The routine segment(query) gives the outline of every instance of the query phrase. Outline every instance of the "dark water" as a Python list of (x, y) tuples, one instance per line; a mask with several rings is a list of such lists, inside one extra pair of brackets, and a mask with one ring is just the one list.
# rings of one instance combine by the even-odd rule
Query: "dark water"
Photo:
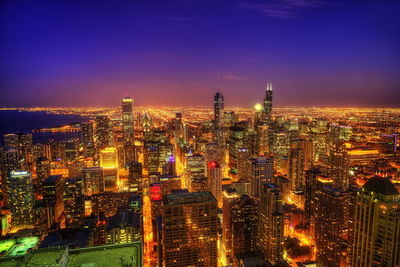
[(79, 137), (81, 133), (33, 133), (33, 130), (43, 128), (49, 128), (63, 126), (67, 124), (74, 124), (89, 120), (90, 118), (73, 115), (51, 114), (44, 112), (27, 112), (23, 111), (21, 112), (13, 110), (0, 110), (0, 145), (4, 146), (4, 134), (13, 133), (32, 133), (33, 135), (33, 143), (37, 143), (39, 142), (44, 143), (51, 139), (59, 141), (71, 138)]

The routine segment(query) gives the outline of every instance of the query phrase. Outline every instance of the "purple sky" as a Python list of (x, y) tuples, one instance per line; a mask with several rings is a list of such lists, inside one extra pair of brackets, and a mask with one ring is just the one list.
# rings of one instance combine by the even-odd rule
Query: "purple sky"
[(118, 106), (122, 97), (128, 94), (135, 99), (136, 105), (145, 106), (198, 106), (211, 105), (218, 78), (227, 106), (252, 106), (263, 99), (265, 82), (271, 79), (274, 90), (274, 106), (400, 106), (400, 11), (400, 1), (392, 1), (350, 1), (307, 0), (235, 1), (222, 0), (138, 1), (119, 0), (111, 1), (28, 1), (2, 0), (0, 6), (0, 89), (0, 106)]

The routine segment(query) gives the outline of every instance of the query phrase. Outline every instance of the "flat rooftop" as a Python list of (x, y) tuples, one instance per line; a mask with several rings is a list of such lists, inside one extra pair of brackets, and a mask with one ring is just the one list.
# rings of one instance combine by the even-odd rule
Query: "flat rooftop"
[(125, 266), (142, 267), (143, 257), (142, 242), (134, 242), (134, 243), (99, 246), (87, 248), (72, 249), (70, 250), (66, 247), (42, 249), (35, 250), (31, 252), (25, 257), (18, 256), (12, 257), (6, 257), (0, 258), (0, 266), (8, 266), (12, 267), (17, 266), (59, 266), (61, 260), (67, 261), (65, 266), (69, 267), (92, 266), (100, 267), (117, 266)]
[(174, 193), (167, 195), (164, 199), (164, 204), (172, 205), (181, 204), (199, 203), (204, 202), (216, 201), (215, 197), (213, 196), (211, 192), (207, 191), (199, 191), (197, 192), (182, 192)]

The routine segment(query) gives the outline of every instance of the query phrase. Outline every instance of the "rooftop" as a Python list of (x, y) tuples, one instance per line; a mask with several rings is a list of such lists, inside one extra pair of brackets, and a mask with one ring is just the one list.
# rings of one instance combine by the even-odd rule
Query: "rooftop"
[(385, 177), (383, 178), (376, 176), (367, 181), (363, 187), (363, 189), (385, 195), (395, 195), (399, 194), (398, 190), (396, 189), (392, 183), (389, 178)]
[(95, 266), (99, 267), (114, 266), (125, 266), (142, 267), (142, 242), (132, 242), (134, 243), (112, 245), (100, 246), (87, 248), (73, 249), (68, 249), (67, 247), (63, 247), (44, 249), (39, 249), (31, 252), (25, 257), (18, 256), (14, 257), (6, 257), (0, 258), (0, 266), (56, 266), (61, 265), (60, 261), (63, 255), (67, 255), (66, 260), (66, 266)]
[(164, 199), (164, 204), (170, 205), (179, 204), (187, 204), (194, 203), (209, 202), (213, 201), (216, 202), (216, 200), (212, 193), (208, 191), (200, 191), (196, 192), (180, 192), (174, 193), (167, 195)]

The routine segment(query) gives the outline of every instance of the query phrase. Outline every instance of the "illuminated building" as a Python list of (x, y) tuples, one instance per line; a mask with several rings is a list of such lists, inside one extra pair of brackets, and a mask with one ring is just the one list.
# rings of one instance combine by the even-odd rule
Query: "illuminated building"
[(150, 184), (150, 194), (151, 216), (151, 222), (153, 237), (152, 241), (160, 243), (158, 232), (159, 228), (159, 224), (161, 219), (162, 213), (162, 202), (161, 187), (160, 183), (154, 183)]
[(215, 129), (221, 129), (222, 127), (223, 119), (224, 101), (224, 97), (223, 97), (218, 88), (218, 92), (215, 94), (214, 99), (214, 125)]
[(94, 144), (94, 134), (93, 123), (91, 122), (82, 122), (80, 126), (81, 126), (82, 143), (84, 148), (90, 144)]
[(12, 219), (12, 224), (14, 227), (19, 226), (23, 226), (32, 223), (33, 215), (34, 198), (33, 187), (33, 183), (31, 173), (24, 171), (15, 171), (10, 171), (10, 175), (8, 180), (9, 186), (9, 192), (10, 208)]
[(82, 188), (82, 180), (78, 178), (68, 178), (64, 180), (64, 188), (63, 195), (64, 209), (66, 220), (67, 225), (74, 227), (78, 227), (82, 224), (84, 213), (84, 202)]
[(274, 184), (265, 183), (263, 186), (260, 198), (258, 229), (258, 249), (263, 256), (266, 263), (272, 265), (279, 265), (283, 263), (283, 257), (284, 225), (284, 217), (282, 203), (282, 194), (278, 186)]
[(145, 147), (145, 151), (144, 155), (145, 161), (145, 165), (148, 170), (148, 173), (155, 173), (159, 171), (159, 163), (160, 155), (158, 147), (154, 146), (148, 146), (150, 147)]
[(174, 191), (172, 190), (177, 190), (181, 189), (181, 177), (177, 176), (175, 176), (165, 175), (160, 177), (160, 185), (162, 197), (172, 193)]
[(151, 136), (151, 131), (152, 123), (150, 115), (148, 112), (145, 112), (143, 115), (143, 132), (143, 136), (144, 142), (150, 140)]
[(347, 152), (343, 149), (341, 149), (337, 147), (334, 147), (336, 148), (330, 150), (329, 160), (330, 170), (330, 175), (333, 179), (334, 181), (335, 187), (340, 189), (342, 190), (346, 190), (348, 189), (350, 184), (349, 177), (349, 168), (350, 160)]
[(252, 163), (250, 159), (250, 154), (248, 149), (246, 149), (242, 148), (244, 149), (239, 149), (237, 155), (238, 157), (237, 180), (246, 180), (252, 177)]
[(252, 168), (251, 191), (251, 195), (252, 195), (257, 198), (260, 198), (263, 190), (263, 184), (266, 183), (272, 183), (273, 181), (273, 160), (272, 158), (268, 158), (264, 156), (258, 156), (257, 158), (252, 160)]
[(96, 147), (99, 149), (102, 149), (110, 145), (110, 144), (112, 137), (112, 131), (110, 119), (106, 116), (99, 116), (101, 115), (95, 117), (95, 132), (94, 134)]
[(376, 177), (370, 179), (357, 194), (355, 209), (353, 252), (351, 260), (351, 266), (400, 266), (400, 194), (388, 178)]
[(237, 124), (234, 126), (229, 128), (229, 140), (228, 144), (229, 152), (229, 167), (232, 172), (237, 173), (238, 163), (238, 153), (239, 149), (241, 149), (245, 148), (244, 140), (245, 132), (245, 128), (239, 124)]
[(83, 186), (83, 190), (85, 195), (90, 196), (93, 194), (103, 193), (105, 190), (105, 185), (103, 173), (103, 168), (99, 167), (84, 167), (86, 168), (82, 168)]
[(130, 143), (132, 142), (134, 137), (133, 120), (133, 99), (129, 97), (124, 97), (122, 100), (122, 120), (124, 137), (124, 141)]
[(200, 192), (180, 192), (171, 194), (166, 196), (163, 201), (162, 232), (163, 240), (162, 244), (163, 266), (218, 266), (217, 255), (217, 241), (218, 237), (217, 214), (217, 201), (210, 192), (204, 191)]
[(46, 206), (47, 206), (48, 212), (47, 211), (48, 216), (49, 226), (56, 222), (60, 222), (62, 215), (64, 211), (63, 198), (62, 200), (63, 194), (63, 177), (60, 175), (52, 175), (47, 178), (42, 184), (43, 194), (43, 199)]
[(204, 156), (197, 154), (191, 155), (193, 154), (188, 154), (186, 157), (186, 184), (190, 192), (201, 191), (206, 190), (207, 186), (207, 180), (205, 176), (205, 163)]
[(82, 141), (84, 152), (85, 157), (94, 157), (95, 155), (95, 148), (94, 135), (93, 122), (91, 121), (89, 122), (82, 122), (81, 125), (81, 129)]
[(229, 128), (233, 126), (238, 122), (238, 118), (233, 111), (226, 111), (225, 110), (223, 119), (224, 121), (224, 126), (225, 128)]
[(143, 192), (143, 175), (142, 164), (138, 162), (134, 161), (129, 164), (129, 178), (128, 182), (130, 187), (130, 192), (134, 192), (140, 194), (144, 193)]
[(221, 200), (222, 194), (221, 196), (222, 190), (222, 170), (219, 164), (215, 162), (210, 162), (206, 165), (208, 165), (208, 170), (207, 174), (208, 186), (209, 191), (212, 192), (212, 193), (217, 200), (219, 208), (220, 207), (222, 207), (222, 198)]
[(108, 147), (100, 151), (100, 165), (103, 169), (103, 173), (105, 185), (105, 190), (108, 191), (112, 191), (117, 190), (119, 181), (118, 157), (117, 151), (114, 147)]
[(247, 195), (241, 195), (238, 199), (233, 202), (231, 209), (231, 213), (232, 223), (231, 227), (232, 239), (232, 247), (234, 258), (236, 258), (239, 256), (250, 255), (256, 252), (256, 240), (258, 228), (258, 204), (254, 200), (254, 199)]
[(46, 178), (50, 176), (50, 160), (45, 157), (40, 157), (36, 159), (36, 169), (37, 179), (37, 183), (41, 184)]
[(1, 155), (1, 165), (0, 163), (1, 171), (1, 186), (2, 200), (5, 201), (1, 204), (3, 205), (7, 205), (9, 201), (9, 197), (8, 195), (9, 191), (8, 189), (9, 183), (8, 181), (11, 171), (20, 169), (19, 158), (19, 154), (17, 149), (13, 148), (6, 148), (1, 150), (0, 149)]
[(206, 162), (210, 162), (214, 161), (220, 164), (221, 165), (225, 163), (225, 150), (223, 146), (221, 146), (217, 143), (208, 143), (207, 145), (206, 143), (205, 160)]
[(267, 82), (266, 91), (266, 95), (264, 99), (263, 110), (263, 122), (266, 124), (270, 124), (272, 121), (272, 96), (273, 98), (272, 86), (271, 82)]
[(277, 168), (281, 169), (283, 164), (282, 163), (283, 159), (287, 157), (289, 152), (290, 145), (289, 136), (288, 132), (284, 131), (279, 131), (274, 133), (273, 142), (273, 152), (274, 158), (277, 163)]
[(239, 198), (241, 196), (234, 191), (230, 189), (227, 190), (222, 193), (223, 209), (223, 218), (222, 223), (223, 221), (222, 230), (222, 253), (225, 260), (228, 263), (233, 261), (233, 252), (232, 245), (233, 247), (232, 241), (233, 243), (232, 222), (233, 219), (232, 214), (232, 206)]
[(30, 171), (32, 160), (31, 161), (32, 141), (32, 134), (16, 133), (18, 134), (8, 134), (4, 135), (4, 139), (5, 147), (17, 149), (19, 154), (18, 157), (21, 163), (20, 169), (21, 168), (24, 170)]
[(257, 125), (256, 128), (258, 140), (257, 139), (258, 145), (258, 155), (266, 155), (270, 152), (269, 143), (269, 125), (265, 124), (259, 124), (261, 125)]
[(140, 213), (135, 212), (131, 210), (129, 210), (122, 208), (113, 216), (109, 220), (107, 226), (107, 235), (106, 244), (123, 244), (130, 243), (136, 241), (142, 241), (142, 235), (143, 237), (141, 222), (141, 217)]
[(164, 174), (166, 175), (175, 176), (177, 175), (176, 170), (176, 164), (174, 156), (171, 154), (166, 164)]
[(105, 192), (100, 194), (95, 194), (91, 196), (92, 204), (92, 210), (94, 214), (98, 216), (99, 214), (104, 213), (105, 217), (110, 217), (117, 213), (118, 208), (123, 207), (127, 207), (129, 202), (129, 197), (133, 195), (130, 193), (121, 193), (109, 192)]
[(327, 137), (328, 135), (328, 124), (326, 120), (327, 119), (316, 119), (312, 121), (310, 129), (310, 134), (314, 149), (314, 162), (318, 162), (324, 159), (325, 158), (328, 151)]
[(291, 190), (296, 193), (297, 192), (301, 192), (304, 190), (305, 180), (305, 153), (303, 149), (299, 148), (290, 148), (289, 152), (288, 161), (288, 179), (290, 180), (291, 184)]
[(47, 234), (50, 227), (48, 219), (48, 213), (47, 215), (48, 210), (42, 198), (41, 200), (36, 200), (33, 209), (33, 216), (34, 234), (38, 236), (43, 236)]
[(64, 142), (65, 160), (69, 162), (74, 161), (78, 156), (78, 144), (79, 138), (78, 140), (74, 139), (67, 140), (69, 141)]
[(324, 186), (322, 189), (315, 192), (315, 208), (313, 211), (313, 216), (315, 216), (315, 227), (316, 257), (317, 263), (321, 266), (345, 266), (346, 262), (346, 247), (348, 236), (350, 216), (350, 194), (342, 192), (330, 186)]

